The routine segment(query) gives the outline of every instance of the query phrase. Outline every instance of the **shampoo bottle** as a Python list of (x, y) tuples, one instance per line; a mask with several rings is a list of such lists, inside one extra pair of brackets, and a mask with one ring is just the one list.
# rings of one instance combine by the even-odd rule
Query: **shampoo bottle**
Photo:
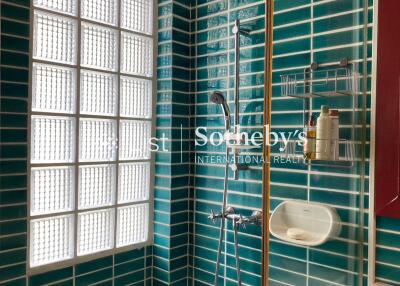
[(329, 110), (328, 106), (323, 105), (325, 106), (321, 106), (321, 111), (320, 115), (317, 120), (316, 144), (316, 160), (331, 160), (331, 142), (330, 138), (331, 132), (331, 119), (329, 115)]
[(330, 110), (329, 115), (331, 119), (331, 132), (330, 136), (331, 142), (331, 159), (334, 160), (339, 160), (339, 111), (337, 110)]
[(316, 126), (315, 117), (316, 116), (312, 115), (309, 121), (305, 131), (306, 135), (306, 140), (304, 146), (304, 157), (309, 160), (313, 160), (316, 159)]

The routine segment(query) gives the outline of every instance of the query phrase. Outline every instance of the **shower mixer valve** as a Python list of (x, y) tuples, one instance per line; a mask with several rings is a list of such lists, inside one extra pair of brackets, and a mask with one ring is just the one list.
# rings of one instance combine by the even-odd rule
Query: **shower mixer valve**
[(209, 219), (213, 221), (213, 223), (215, 223), (217, 219), (225, 219), (232, 220), (234, 226), (241, 226), (246, 229), (246, 225), (250, 224), (259, 225), (261, 221), (262, 217), (262, 212), (260, 211), (253, 211), (251, 215), (249, 216), (243, 216), (240, 214), (236, 214), (234, 208), (232, 207), (227, 207), (224, 213), (220, 213), (216, 214), (212, 209), (208, 219)]
[(259, 225), (262, 219), (262, 212), (260, 211), (253, 211), (250, 217), (244, 217), (240, 215), (239, 219), (235, 222), (237, 225), (241, 225), (244, 228), (246, 228), (246, 225), (250, 224)]
[(231, 207), (227, 207), (224, 213), (220, 212), (217, 215), (212, 209), (210, 215), (209, 214), (208, 219), (212, 220), (214, 224), (217, 219), (228, 218), (230, 216), (235, 214), (235, 212), (233, 208)]

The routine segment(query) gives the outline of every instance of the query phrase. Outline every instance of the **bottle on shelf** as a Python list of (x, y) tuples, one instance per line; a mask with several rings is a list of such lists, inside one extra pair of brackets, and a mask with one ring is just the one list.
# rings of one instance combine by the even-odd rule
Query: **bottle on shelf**
[(305, 159), (312, 160), (316, 159), (316, 127), (315, 116), (311, 115), (310, 119), (306, 127), (305, 133), (306, 137), (306, 140), (304, 146), (304, 155)]
[(330, 160), (332, 156), (331, 155), (331, 119), (329, 115), (329, 109), (327, 105), (321, 106), (321, 111), (320, 115), (317, 120), (316, 143), (316, 160)]
[(331, 119), (331, 129), (330, 136), (331, 144), (330, 148), (331, 154), (331, 159), (336, 161), (339, 160), (339, 111), (337, 110), (332, 110), (332, 108), (329, 112), (329, 116)]

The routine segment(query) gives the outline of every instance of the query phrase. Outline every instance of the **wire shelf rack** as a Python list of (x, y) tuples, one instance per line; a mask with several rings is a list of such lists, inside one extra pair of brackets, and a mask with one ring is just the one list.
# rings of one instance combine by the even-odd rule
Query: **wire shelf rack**
[[(296, 158), (301, 160), (304, 164), (309, 165), (318, 166), (341, 167), (353, 167), (356, 160), (356, 144), (353, 140), (339, 139), (337, 140), (324, 140), (322, 145), (331, 146), (338, 146), (338, 149), (334, 148), (330, 153), (330, 157), (322, 159), (316, 159), (319, 157), (317, 153), (315, 154), (315, 158), (310, 159), (305, 156), (303, 152), (303, 147), (305, 143), (306, 145), (306, 140), (290, 140), (286, 142), (281, 141), (279, 149), (280, 153), (279, 155), (284, 158)], [(313, 139), (317, 142), (318, 139)]]
[[(302, 72), (300, 73), (285, 74), (280, 76), (281, 80), (281, 96), (295, 98), (303, 100), (303, 126), (305, 130), (311, 116), (315, 110), (313, 102), (317, 101), (316, 106), (323, 104), (336, 106), (336, 100), (344, 96), (349, 98), (351, 106), (347, 107), (344, 112), (351, 113), (346, 115), (348, 121), (345, 128), (349, 128), (351, 132), (343, 132), (345, 138), (340, 138), (323, 144), (328, 144), (338, 145), (337, 151), (329, 152), (331, 156), (323, 159), (325, 160), (316, 159), (324, 156), (316, 156), (316, 158), (308, 158), (304, 155), (303, 144), (307, 142), (296, 140), (292, 140), (281, 146), (279, 151), (281, 157), (288, 157), (301, 159), (305, 164), (310, 165), (333, 167), (353, 167), (356, 160), (356, 151), (355, 136), (356, 108), (358, 106), (359, 76), (357, 63), (350, 64), (347, 58), (343, 58), (339, 62), (329, 65), (321, 66), (317, 63), (313, 63)], [(336, 107), (340, 111), (340, 108)]]
[(284, 75), (281, 75), (281, 95), (290, 97), (301, 98), (329, 97), (340, 96), (350, 96), (356, 94), (358, 79), (358, 73), (353, 71), (348, 67), (337, 67), (328, 69), (314, 70), (310, 68), (305, 69), (303, 73), (296, 73)]

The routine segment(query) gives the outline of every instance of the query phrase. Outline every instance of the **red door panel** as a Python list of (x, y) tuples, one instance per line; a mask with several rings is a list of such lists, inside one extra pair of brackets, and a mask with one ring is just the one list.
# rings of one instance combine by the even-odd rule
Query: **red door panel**
[(378, 31), (377, 75), (376, 108), (376, 125), (375, 176), (376, 208), (377, 215), (400, 218), (400, 107), (400, 4), (400, 0), (379, 0)]

